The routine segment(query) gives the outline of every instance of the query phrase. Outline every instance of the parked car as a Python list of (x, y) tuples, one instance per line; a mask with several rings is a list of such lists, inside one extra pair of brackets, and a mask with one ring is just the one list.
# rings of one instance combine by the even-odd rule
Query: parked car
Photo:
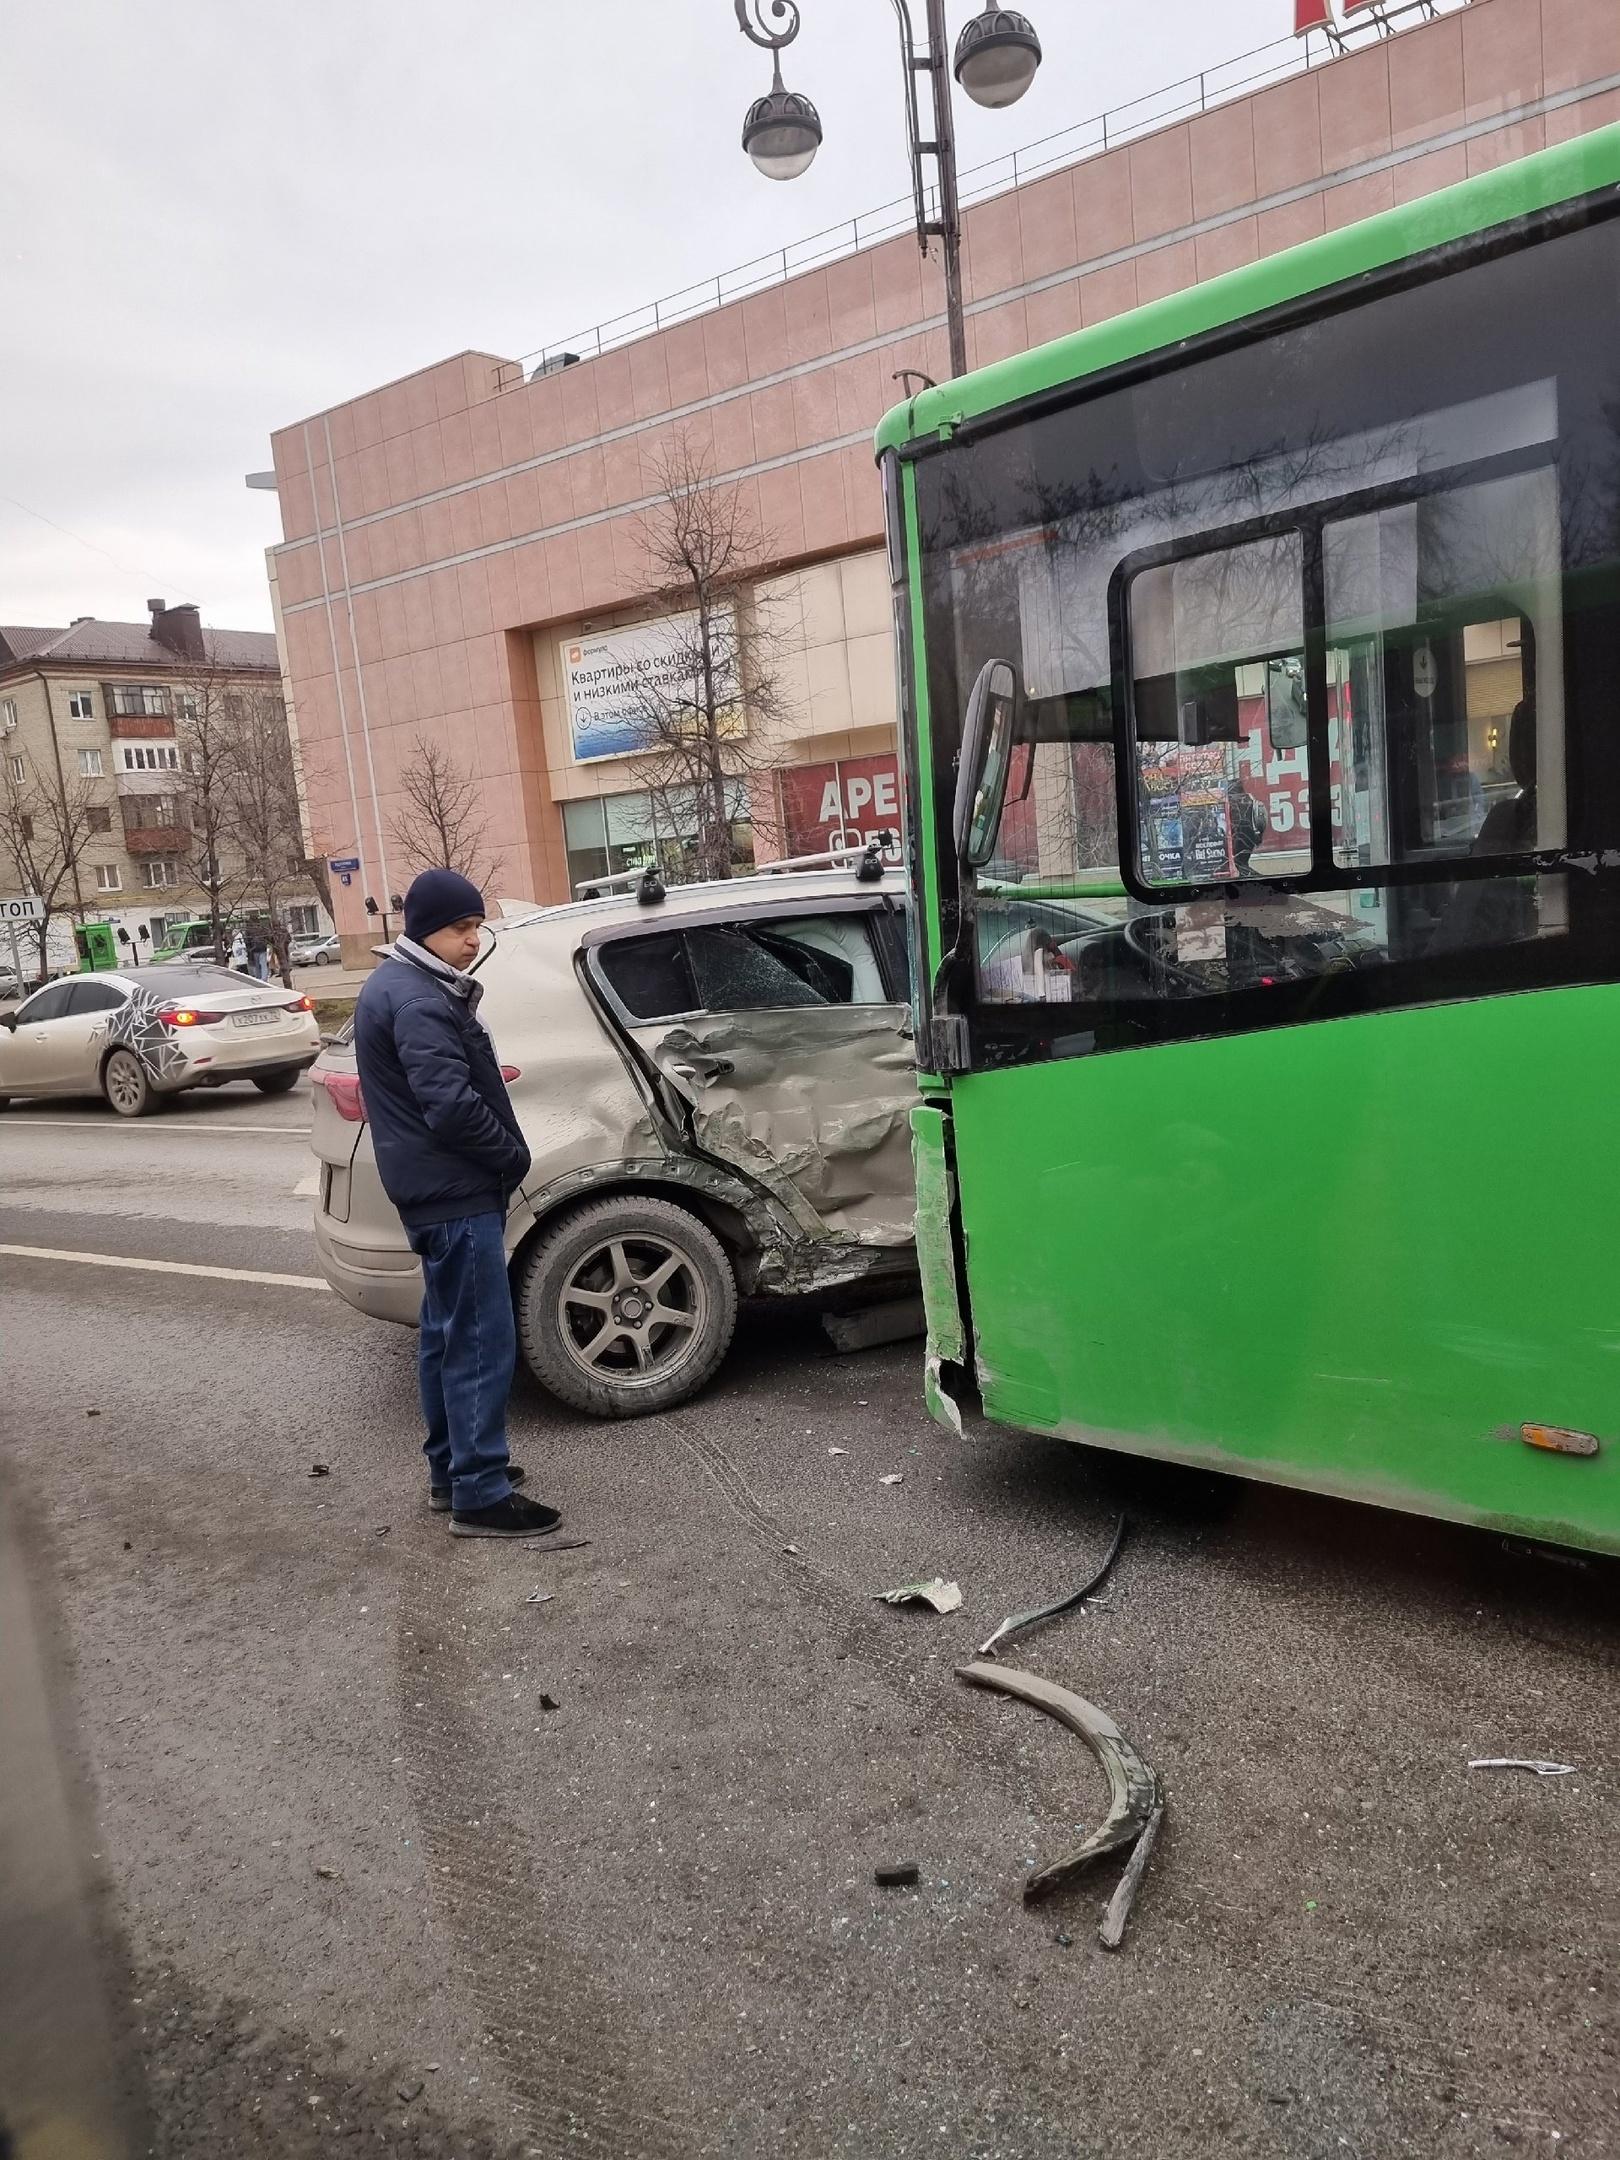
[[(883, 1295), (909, 1285), (915, 1271), (909, 1114), (916, 1097), (902, 897), (895, 882), (865, 882), (853, 872), (820, 871), (674, 888), (654, 905), (621, 894), (491, 923), (476, 970), (486, 989), (481, 1009), (502, 1059), (534, 1165), (509, 1211), (506, 1238), (523, 1354), (543, 1384), (566, 1404), (604, 1417), (646, 1413), (686, 1399), (717, 1370), (733, 1334), (739, 1294)], [(347, 1030), (316, 1061), (312, 1142), (321, 1164), (315, 1228), (323, 1273), (348, 1303), (382, 1318), (414, 1325), (422, 1294), (418, 1264), (379, 1180)]]
[(294, 966), (341, 964), (341, 943), (336, 933), (325, 936), (304, 936), (292, 939), (290, 949), (290, 963)]
[(319, 1053), (320, 1039), (311, 1001), (213, 964), (174, 963), (68, 977), (39, 989), (13, 1012), (0, 1015), (0, 1109), (12, 1098), (101, 1094), (117, 1114), (133, 1118), (154, 1109), (162, 1099), (187, 1089), (249, 1080), (265, 1095), (286, 1092)]

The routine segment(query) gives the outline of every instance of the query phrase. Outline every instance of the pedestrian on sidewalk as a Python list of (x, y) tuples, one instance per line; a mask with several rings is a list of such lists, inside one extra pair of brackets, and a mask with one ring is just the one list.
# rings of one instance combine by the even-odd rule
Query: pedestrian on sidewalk
[(513, 1490), (526, 1474), (509, 1461), (505, 1412), (516, 1359), (516, 1330), (504, 1248), (506, 1207), (531, 1165), (488, 1032), (478, 1013), (484, 986), (465, 971), (477, 956), (486, 909), (478, 888), (453, 870), (435, 869), (417, 876), (405, 897), (403, 934), (368, 978), (357, 1001), (353, 1041), (379, 1175), (422, 1263), (424, 1283), (418, 1368), (433, 1509), (451, 1512), (451, 1534), (467, 1537), (531, 1537), (556, 1528), (561, 1515)]

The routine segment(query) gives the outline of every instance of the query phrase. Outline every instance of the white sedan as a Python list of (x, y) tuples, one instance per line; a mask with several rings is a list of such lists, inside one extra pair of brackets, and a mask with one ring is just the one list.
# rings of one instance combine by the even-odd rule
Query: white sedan
[(264, 1094), (289, 1090), (320, 1051), (320, 1037), (311, 999), (212, 964), (168, 963), (144, 968), (73, 976), (45, 985), (12, 1013), (0, 1015), (0, 1109), (12, 1098), (101, 1094), (117, 1114), (134, 1118), (152, 1109), (162, 1097), (188, 1089), (249, 1080)]

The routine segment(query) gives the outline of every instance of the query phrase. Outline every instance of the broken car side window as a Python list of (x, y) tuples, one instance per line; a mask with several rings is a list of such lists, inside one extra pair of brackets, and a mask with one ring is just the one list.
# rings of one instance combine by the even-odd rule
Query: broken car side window
[(738, 926), (706, 925), (688, 931), (688, 949), (701, 1003), (708, 1011), (756, 1010), (811, 1006), (847, 1001), (847, 990), (841, 999), (823, 971), (835, 969), (838, 963), (799, 949), (789, 952), (765, 930), (746, 930)]
[(799, 916), (694, 929), (687, 934), (695, 977), (703, 1004), (710, 1010), (764, 1009), (813, 1005), (883, 1004), (890, 1000), (872, 938), (869, 913), (863, 910)]
[(613, 941), (601, 949), (601, 969), (609, 985), (633, 1019), (652, 1020), (698, 1011), (705, 1001), (696, 992), (683, 936), (679, 931)]

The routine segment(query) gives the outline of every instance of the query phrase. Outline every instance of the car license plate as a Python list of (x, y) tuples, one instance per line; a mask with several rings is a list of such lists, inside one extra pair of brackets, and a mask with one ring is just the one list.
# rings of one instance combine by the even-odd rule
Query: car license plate
[(281, 1016), (275, 1009), (238, 1012), (233, 1017), (234, 1025), (239, 1028), (257, 1027), (275, 1024)]

